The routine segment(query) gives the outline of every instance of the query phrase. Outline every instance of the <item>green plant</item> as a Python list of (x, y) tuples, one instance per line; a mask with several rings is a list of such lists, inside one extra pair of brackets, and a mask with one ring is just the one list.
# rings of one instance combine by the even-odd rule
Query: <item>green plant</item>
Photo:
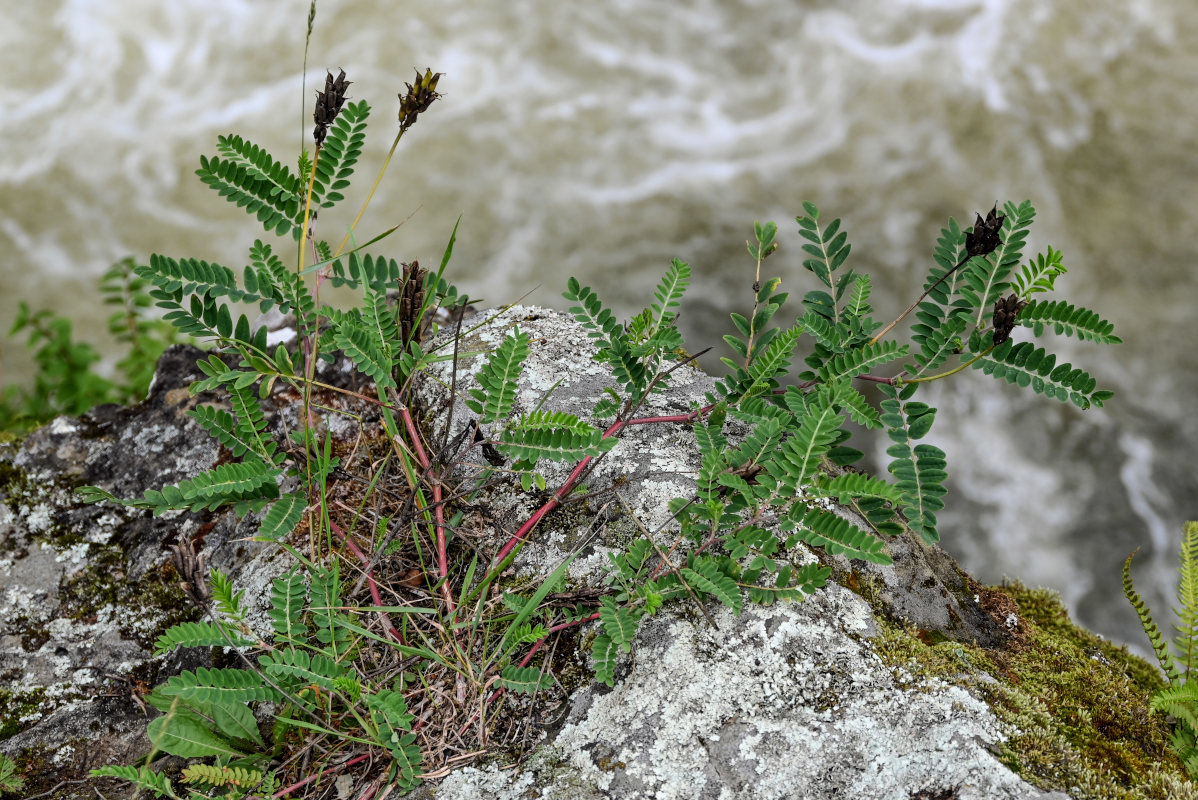
[(16, 765), (14, 761), (5, 755), (0, 754), (0, 795), (19, 792), (24, 788), (24, 782), (22, 778), (16, 775)]
[(121, 307), (108, 318), (108, 331), (126, 351), (115, 367), (123, 379), (117, 382), (101, 377), (94, 368), (102, 357), (91, 345), (74, 341), (70, 320), (49, 310), (31, 311), (25, 303), (20, 303), (18, 317), (8, 335), (25, 334), (37, 368), (32, 389), (7, 387), (0, 398), (0, 416), (4, 429), (15, 431), (29, 430), (60, 414), (79, 415), (101, 403), (128, 403), (141, 401), (148, 390), (158, 358), (167, 347), (181, 340), (175, 327), (148, 314), (151, 303), (146, 280), (136, 277), (134, 260), (127, 258), (112, 266), (101, 279), (100, 290), (106, 304)]
[[(1055, 249), (1018, 268), (1034, 208), (1010, 203), (965, 230), (953, 219), (941, 233), (921, 298), (886, 328), (873, 319), (870, 278), (845, 267), (850, 249), (839, 219), (824, 225), (812, 203), (796, 221), (816, 288), (802, 297), (798, 319), (785, 328), (772, 324), (789, 299), (778, 278), (762, 279), (761, 265), (778, 249), (776, 224), (757, 224), (747, 250), (755, 265), (751, 313), (732, 315), (728, 372), (702, 406), (674, 416), (640, 416), (641, 410), (687, 362), (676, 314), (692, 276), (688, 263), (673, 260), (647, 307), (623, 324), (592, 290), (571, 277), (564, 295), (612, 378), (587, 418), (543, 408), (512, 414), (531, 340), (517, 326), (492, 353), (470, 387), (457, 384), (461, 332), (434, 341), (429, 332), (468, 302), (444, 277), (458, 231), (454, 227), (436, 273), (366, 252), (396, 227), (357, 245), (357, 216), (336, 248), (317, 235), (313, 208), (327, 221), (343, 197), (364, 147), (370, 105), (344, 102), (349, 83), (342, 71), (317, 95), (313, 153), (300, 153), (298, 174), (242, 136), (224, 136), (196, 172), (203, 182), (286, 240), (281, 250), (257, 240), (241, 273), (200, 259), (155, 255), (129, 273), (180, 333), (209, 340), (217, 349), (197, 364), (205, 375), (191, 390), (216, 399), (189, 412), (232, 456), (207, 472), (128, 501), (95, 486), (82, 489), (85, 498), (160, 513), (182, 509), (262, 513), (257, 538), (285, 549), (297, 566), (272, 584), (269, 641), (250, 630), (239, 592), (184, 544), (175, 553), (175, 567), (205, 619), (171, 627), (157, 643), (160, 654), (178, 647), (228, 646), (237, 665), (185, 672), (155, 689), (148, 699), (162, 714), (149, 724), (154, 751), (215, 760), (189, 769), (183, 780), (232, 797), (263, 793), (296, 777), (267, 769), (272, 756), (320, 739), (325, 752), (354, 748), (390, 756), (387, 779), (404, 789), (447, 761), (433, 743), (470, 732), (480, 747), (496, 734), (498, 701), (507, 691), (539, 696), (560, 691), (546, 659), (533, 663), (550, 636), (598, 620), (592, 647), (597, 680), (613, 685), (620, 652), (631, 648), (640, 622), (670, 601), (717, 602), (738, 614), (745, 604), (800, 599), (824, 586), (832, 571), (801, 546), (887, 565), (886, 539), (908, 529), (934, 544), (947, 476), (943, 451), (925, 442), (937, 411), (913, 398), (923, 384), (972, 368), (1086, 409), (1111, 397), (1088, 374), (1011, 335), (1015, 327), (1117, 343), (1110, 324), (1084, 308), (1032, 300), (1065, 272)], [(610, 559), (609, 587), (596, 598), (570, 606), (548, 601), (564, 580), (569, 558), (537, 585), (499, 589), (501, 574), (546, 516), (567, 501), (633, 425), (692, 424), (700, 463), (694, 494), (669, 503), (679, 542), (664, 553), (648, 530)], [(573, 463), (571, 473), (493, 554), (462, 537), (467, 502), (495, 483), (514, 481), (526, 492), (546, 490), (544, 463)], [(451, 387), (478, 417), (458, 441), (433, 450), (424, 437), (412, 387), (435, 363), (453, 361)], [(849, 444), (850, 424), (887, 432), (893, 482), (845, 469), (863, 455)], [(402, 136), (436, 100), (439, 75), (429, 69), (401, 94), (397, 135), (378, 175), (381, 179)], [(294, 315), (299, 345), (272, 347), (233, 302)], [(390, 580), (423, 588), (422, 604), (386, 604), (375, 574), (384, 555), (408, 566)], [(270, 430), (263, 400), (301, 397), (297, 425), (284, 442)], [(357, 420), (366, 453), (338, 448), (318, 418), (322, 412)], [(358, 392), (317, 379), (317, 363), (339, 358), (354, 364), (368, 388)], [(125, 778), (158, 795), (178, 797), (173, 783), (143, 767), (111, 767), (96, 773)], [(359, 290), (359, 305), (344, 311), (319, 301), (324, 282)], [(476, 446), (491, 464), (464, 482), (454, 473)], [(909, 313), (917, 315), (910, 345), (883, 338)], [(273, 735), (261, 735), (252, 705), (275, 704)], [(875, 406), (857, 386), (875, 385), (883, 397)], [(356, 488), (334, 500), (332, 484), (348, 482)], [(856, 509), (860, 524), (836, 512), (839, 504)], [(343, 560), (362, 573), (350, 587)], [(873, 371), (897, 361), (903, 365), (887, 377)], [(320, 769), (282, 791), (315, 781)], [(792, 366), (806, 337), (802, 368)], [(451, 712), (433, 703), (458, 698)]]
[(1173, 725), (1172, 746), (1192, 777), (1198, 778), (1198, 687), (1191, 679), (1191, 672), (1198, 667), (1198, 521), (1185, 522), (1179, 555), (1179, 575), (1176, 593), (1178, 605), (1174, 610), (1176, 621), (1173, 625), (1176, 635), (1171, 646), (1156, 624), (1146, 604), (1135, 590), (1131, 576), (1131, 568), (1134, 552), (1125, 561), (1122, 574), (1124, 595), (1133, 606), (1168, 681), (1169, 685), (1155, 693), (1151, 702), (1153, 708), (1170, 716)]

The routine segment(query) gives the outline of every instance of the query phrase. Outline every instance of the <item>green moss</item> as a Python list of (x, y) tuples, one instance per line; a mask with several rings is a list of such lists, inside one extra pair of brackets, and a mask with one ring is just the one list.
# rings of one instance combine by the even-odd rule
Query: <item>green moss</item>
[(1015, 603), (1021, 620), (1010, 641), (1000, 648), (989, 649), (951, 641), (930, 642), (883, 619), (875, 647), (887, 662), (910, 673), (913, 688), (931, 677), (967, 687), (986, 700), (1009, 732), (998, 758), (1024, 779), (1043, 789), (1069, 792), (1072, 797), (1129, 800), (1198, 798), (1198, 788), (1186, 781), (1184, 769), (1168, 748), (1169, 728), (1164, 718), (1152, 712), (1147, 702), (1153, 690), (1164, 684), (1154, 667), (1132, 653), (1072, 624), (1056, 592), (1013, 584), (994, 588)]

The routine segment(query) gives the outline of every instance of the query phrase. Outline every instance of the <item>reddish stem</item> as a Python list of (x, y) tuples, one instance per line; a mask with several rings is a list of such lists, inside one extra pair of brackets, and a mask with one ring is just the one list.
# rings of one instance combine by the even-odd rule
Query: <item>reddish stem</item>
[[(552, 627), (548, 630), (547, 635), (538, 640), (517, 666), (526, 667), (534, 656), (545, 643), (551, 635), (571, 627), (595, 620), (601, 616), (596, 612), (587, 617), (569, 621)], [(499, 687), (484, 701), (488, 705), (506, 691), (504, 687)], [(461, 736), (467, 728), (477, 720), (480, 712), (478, 712), (462, 726), (457, 735)]]
[[(348, 547), (363, 564), (369, 565), (369, 560), (349, 537), (334, 523), (330, 519), (330, 524), (334, 531), (341, 537)], [(390, 621), (389, 615), (385, 612), (379, 610), (379, 614), (385, 625), (385, 629), (391, 637), (401, 644), (406, 646), (406, 642), (403, 636), (393, 625)], [(368, 584), (372, 598), (376, 605), (381, 608), (383, 603), (378, 586), (371, 572), (367, 571), (367, 578)]]
[[(455, 605), (448, 584), (447, 548), (441, 487), (439, 481), (432, 481), (433, 503), (433, 510), (437, 556), (437, 567), (444, 599), (450, 618), (455, 614)], [(400, 407), (399, 412), (403, 420), (417, 458), (423, 472), (427, 474), (430, 470), (430, 463), (425, 452), (418, 432), (407, 407)]]
[(323, 776), (338, 772), (369, 758), (371, 754), (367, 753), (356, 757), (338, 766), (323, 770), (318, 773), (305, 778), (298, 782), (280, 790), (270, 797), (277, 799), (281, 798)]
[[(585, 468), (592, 461), (592, 457), (588, 456), (581, 460), (576, 466), (567, 479), (548, 501), (529, 518), (508, 541), (497, 554), (494, 560), (494, 564), (500, 564), (517, 545), (525, 541), (526, 537), (545, 515), (556, 508), (573, 490)], [(604, 432), (602, 438), (608, 438), (614, 435), (624, 428), (628, 423), (618, 420)]]

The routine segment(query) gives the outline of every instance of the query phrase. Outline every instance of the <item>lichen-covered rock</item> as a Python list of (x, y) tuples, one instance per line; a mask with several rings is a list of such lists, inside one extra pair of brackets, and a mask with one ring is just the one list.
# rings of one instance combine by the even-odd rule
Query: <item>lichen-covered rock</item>
[[(545, 728), (533, 755), (515, 768), (497, 755), (418, 788), (415, 796), (445, 798), (931, 798), (1198, 797), (1165, 747), (1165, 727), (1145, 709), (1154, 672), (1139, 660), (1071, 625), (1051, 596), (1014, 587), (980, 587), (944, 552), (907, 535), (890, 542), (893, 566), (866, 566), (817, 552), (797, 555), (832, 565), (837, 583), (801, 603), (746, 607), (740, 616), (712, 606), (713, 627), (692, 605), (671, 605), (643, 624), (632, 653), (622, 656), (614, 689), (586, 682), (569, 696), (561, 719)], [(261, 612), (269, 582), (289, 565), (277, 550), (248, 541), (255, 521), (221, 514), (150, 515), (77, 503), (71, 489), (93, 483), (127, 497), (193, 475), (228, 457), (184, 413), (198, 401), (187, 392), (198, 351), (175, 347), (164, 356), (150, 398), (137, 408), (101, 407), (79, 419), (59, 419), (15, 445), (0, 446), (0, 751), (18, 758), (33, 794), (106, 763), (127, 763), (149, 750), (136, 694), (183, 667), (205, 663), (202, 652), (153, 659), (152, 642), (167, 624), (195, 617), (177, 590), (165, 547), (187, 539), (246, 590), (247, 604)], [(666, 502), (691, 491), (698, 460), (687, 424), (634, 425), (587, 479), (587, 491), (545, 519), (512, 565), (518, 578), (541, 579), (570, 555), (572, 589), (600, 589), (608, 557), (646, 529), (667, 549), (672, 543)], [(447, 385), (462, 387), (515, 324), (534, 342), (517, 400), (517, 412), (543, 407), (587, 416), (608, 380), (584, 331), (567, 316), (543, 309), (516, 307), (473, 330), (461, 345), (456, 378), (449, 360), (419, 389), (430, 443), (437, 449), (470, 423), (466, 405), (447, 399)], [(510, 483), (491, 488), (476, 502), (479, 547), (493, 553), (543, 500)], [(682, 414), (703, 403), (713, 379), (686, 365), (640, 413), (650, 415)], [(297, 422), (297, 398), (280, 390), (271, 401), (270, 425), (280, 442)], [(335, 438), (352, 439), (358, 427), (333, 416), (325, 424)], [(86, 783), (60, 787), (54, 797), (93, 797)], [(571, 464), (544, 470), (551, 488), (567, 476)], [(377, 408), (354, 409), (365, 424), (377, 426)], [(352, 380), (338, 364), (325, 381)], [(590, 659), (584, 650), (572, 659), (585, 668)], [(366, 787), (338, 786), (353, 798)]]

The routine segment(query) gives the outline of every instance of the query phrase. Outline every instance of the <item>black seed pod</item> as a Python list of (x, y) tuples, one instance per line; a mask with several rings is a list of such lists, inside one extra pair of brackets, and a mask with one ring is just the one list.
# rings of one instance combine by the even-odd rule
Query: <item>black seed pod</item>
[(415, 124), (420, 113), (428, 109), (435, 100), (441, 96), (436, 91), (437, 85), (442, 73), (434, 73), (428, 68), (423, 76), (416, 69), (416, 84), (405, 83), (407, 90), (407, 95), (400, 95), (400, 107), (398, 117), (401, 129), (405, 130)]
[(993, 319), (993, 344), (997, 346), (1007, 341), (1015, 325), (1020, 311), (1027, 305), (1027, 301), (1020, 299), (1016, 294), (1012, 294), (999, 300), (995, 304)]
[(973, 230), (966, 235), (966, 252), (971, 257), (989, 254), (995, 250), (1001, 242), (1000, 234), (1005, 215), (997, 215), (997, 204), (993, 207), (984, 221), (978, 213)]
[(346, 91), (351, 82), (347, 81), (344, 70), (340, 70), (339, 74), (335, 79), (330, 72), (327, 74), (324, 92), (317, 92), (317, 98), (314, 113), (314, 121), (316, 125), (313, 134), (317, 147), (323, 143), (329, 126), (332, 125), (344, 105)]

